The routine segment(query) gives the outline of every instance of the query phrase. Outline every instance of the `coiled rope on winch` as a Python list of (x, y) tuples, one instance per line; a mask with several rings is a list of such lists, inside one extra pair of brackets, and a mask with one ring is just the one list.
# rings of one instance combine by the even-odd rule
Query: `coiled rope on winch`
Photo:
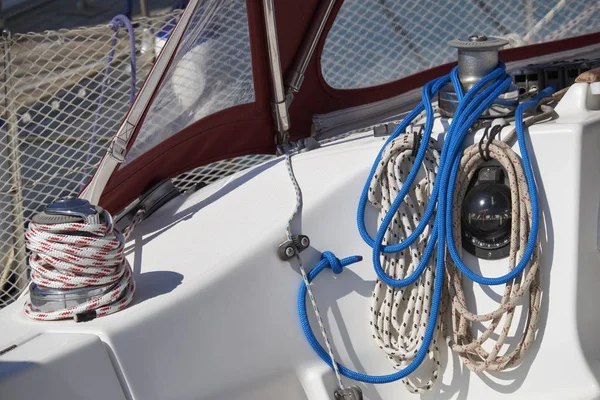
[(57, 320), (73, 318), (77, 321), (90, 319), (110, 314), (125, 308), (132, 301), (135, 290), (135, 284), (130, 266), (123, 254), (125, 241), (135, 225), (143, 218), (143, 210), (137, 213), (124, 235), (114, 228), (110, 214), (103, 209), (99, 218), (84, 222), (49, 224), (30, 222), (26, 235), (27, 248), (32, 252), (29, 258), (29, 265), (31, 269), (31, 281), (39, 287), (66, 290), (97, 287), (114, 284), (110, 290), (83, 303), (63, 309), (46, 312), (36, 311), (29, 300), (25, 304), (25, 314), (30, 318), (37, 320)]
[[(92, 288), (115, 284), (110, 290), (83, 303), (64, 309), (45, 312), (36, 311), (30, 300), (25, 303), (25, 314), (32, 319), (41, 320), (57, 320), (74, 318), (76, 322), (110, 314), (125, 308), (133, 298), (135, 287), (131, 269), (123, 254), (125, 241), (137, 223), (143, 219), (144, 210), (140, 209), (122, 235), (113, 227), (111, 215), (103, 209), (100, 215), (85, 222), (53, 224), (44, 224), (31, 221), (26, 233), (27, 247), (32, 253), (29, 258), (29, 266), (31, 270), (31, 281), (41, 288), (64, 290)], [(123, 28), (127, 30), (130, 53), (130, 78), (129, 101), (133, 104), (136, 92), (136, 53), (134, 27), (128, 17), (118, 14), (108, 23), (113, 32), (106, 64), (104, 69), (96, 114), (92, 125), (86, 164), (91, 160), (90, 149), (95, 142), (101, 111), (109, 84), (109, 76), (112, 69), (119, 32)], [(88, 172), (85, 168), (82, 172), (83, 180)]]
[[(379, 279), (376, 284), (373, 311), (374, 337), (400, 370), (390, 375), (372, 376), (352, 371), (339, 364), (335, 365), (344, 376), (367, 383), (386, 383), (405, 378), (417, 369), (433, 348), (434, 369), (431, 380), (420, 386), (404, 381), (411, 391), (418, 392), (430, 388), (437, 375), (437, 345), (438, 322), (447, 259), (451, 288), (453, 320), (457, 333), (449, 342), (471, 368), (477, 371), (485, 369), (501, 369), (519, 360), (534, 337), (541, 296), (539, 291), (538, 234), (539, 216), (536, 187), (525, 141), (523, 114), (553, 92), (552, 88), (545, 89), (534, 98), (519, 105), (516, 110), (516, 130), (522, 158), (523, 172), (514, 171), (511, 189), (518, 197), (513, 199), (514, 214), (518, 215), (518, 226), (513, 225), (512, 240), (508, 274), (490, 279), (472, 272), (462, 261), (455, 239), (456, 232), (460, 241), (460, 219), (455, 215), (454, 196), (466, 136), (479, 118), (513, 83), (502, 62), (497, 68), (478, 82), (468, 93), (463, 93), (456, 67), (450, 74), (434, 80), (423, 86), (421, 102), (402, 122), (387, 140), (377, 156), (360, 198), (357, 216), (359, 234), (372, 249), (372, 262)], [(413, 187), (421, 166), (425, 164), (426, 176), (431, 176), (431, 153), (435, 147), (431, 139), (434, 117), (432, 98), (450, 80), (460, 102), (446, 133), (433, 186), (429, 188), (429, 200), (420, 204)], [(468, 312), (462, 289), (462, 275), (480, 284), (489, 285), (508, 284), (499, 309), (482, 317)], [(397, 144), (398, 136), (424, 111), (427, 117), (421, 141), (410, 171), (400, 171), (396, 157), (383, 158)], [(521, 345), (510, 354), (498, 357), (512, 319), (514, 307), (528, 290), (531, 291), (530, 322)], [(303, 330), (311, 346), (323, 360), (331, 366), (333, 358), (324, 351), (310, 329), (304, 303), (305, 287), (301, 285), (298, 302)], [(370, 198), (374, 202), (379, 194), (384, 202), (375, 239), (370, 236), (365, 225), (365, 209)], [(486, 353), (481, 346), (506, 313), (504, 333), (492, 352)], [(468, 321), (493, 320), (490, 331), (474, 342), (468, 332)], [(516, 156), (507, 152), (508, 146), (493, 142), (490, 146), (491, 156), (507, 157), (510, 162), (522, 163)], [(432, 299), (427, 314), (414, 311), (409, 305), (425, 305), (425, 300), (419, 298), (419, 293)], [(403, 210), (416, 202), (420, 207), (410, 221)], [(381, 188), (376, 185), (384, 171), (388, 174), (388, 187)], [(461, 175), (458, 194), (464, 196), (466, 178)], [(393, 306), (378, 298), (383, 291), (393, 299)], [(404, 339), (406, 330), (418, 339), (418, 345)], [(310, 282), (323, 268), (311, 270), (308, 277)], [(529, 265), (529, 270), (523, 280), (521, 276)], [(430, 283), (424, 289), (420, 286), (423, 281)], [(400, 325), (398, 309), (403, 313)], [(517, 251), (522, 256), (517, 263)], [(393, 324), (392, 332), (386, 323)], [(422, 190), (418, 182), (416, 190)], [(399, 263), (404, 256), (404, 264)], [(410, 290), (410, 298), (405, 297)]]

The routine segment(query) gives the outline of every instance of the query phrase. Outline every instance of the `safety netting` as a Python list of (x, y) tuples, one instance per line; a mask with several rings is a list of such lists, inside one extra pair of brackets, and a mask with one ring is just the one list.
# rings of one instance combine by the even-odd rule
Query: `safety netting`
[(587, 0), (510, 0), (500, 1), (478, 0), (424, 0), (416, 1), (394, 0), (345, 0), (327, 37), (321, 59), (323, 77), (331, 87), (343, 89), (369, 87), (397, 80), (421, 71), (456, 60), (456, 50), (447, 45), (448, 40), (475, 34), (506, 38), (511, 48), (598, 32), (600, 23), (600, 2)]
[(255, 154), (251, 155), (238, 157), (217, 161), (209, 164), (181, 174), (173, 179), (174, 185), (182, 191), (195, 190), (200, 187), (210, 184), (222, 178), (263, 163), (274, 158), (274, 155), (264, 154)]
[(178, 18), (180, 10), (167, 15), (136, 19), (133, 25), (135, 62), (132, 64), (132, 50), (127, 29), (122, 22), (76, 29), (5, 35), (0, 42), (0, 162), (0, 307), (14, 300), (28, 284), (28, 276), (24, 238), (25, 228), (32, 216), (55, 199), (70, 195), (76, 195), (94, 171), (131, 104), (133, 94), (141, 86), (155, 59), (155, 33), (164, 28), (164, 21)]

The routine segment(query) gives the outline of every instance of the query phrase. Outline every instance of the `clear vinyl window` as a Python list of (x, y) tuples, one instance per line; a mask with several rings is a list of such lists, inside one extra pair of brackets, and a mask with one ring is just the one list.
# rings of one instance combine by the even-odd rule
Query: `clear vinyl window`
[(329, 33), (322, 54), (321, 63), (323, 78), (332, 88), (349, 89), (375, 86), (397, 80), (418, 72), (456, 60), (456, 50), (446, 45), (449, 40), (474, 34), (481, 34), (508, 39), (512, 47), (550, 41), (596, 32), (600, 23), (600, 3), (588, 0), (508, 0), (500, 1), (478, 0), (461, 1), (451, 0), (421, 0), (417, 1), (397, 0), (345, 0)]
[[(254, 101), (254, 95), (247, 13), (245, 0), (208, 0), (200, 2), (171, 65), (168, 70), (134, 143), (128, 154), (126, 163), (134, 159), (198, 120), (224, 109)], [(170, 29), (163, 29), (153, 34), (154, 50), (157, 54), (167, 40)], [(165, 20), (165, 27), (175, 24), (174, 20)]]

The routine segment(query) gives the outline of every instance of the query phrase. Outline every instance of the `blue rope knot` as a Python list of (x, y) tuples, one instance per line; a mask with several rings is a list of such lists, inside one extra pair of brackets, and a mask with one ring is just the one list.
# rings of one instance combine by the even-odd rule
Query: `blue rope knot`
[[(374, 376), (356, 372), (338, 363), (338, 368), (341, 374), (353, 380), (375, 384), (388, 383), (404, 378), (416, 370), (427, 356), (435, 332), (442, 295), (447, 252), (465, 277), (479, 284), (490, 285), (506, 284), (521, 274), (531, 258), (536, 245), (538, 226), (538, 204), (536, 184), (527, 150), (523, 115), (526, 110), (535, 107), (541, 99), (553, 93), (553, 88), (545, 89), (532, 99), (519, 104), (515, 112), (515, 125), (532, 206), (532, 225), (529, 235), (527, 245), (517, 266), (506, 275), (494, 278), (484, 277), (470, 270), (461, 259), (453, 239), (453, 196), (466, 136), (477, 119), (510, 87), (512, 79), (505, 71), (504, 63), (499, 63), (497, 68), (482, 79), (467, 94), (463, 93), (458, 75), (458, 67), (454, 68), (450, 74), (431, 81), (423, 87), (421, 103), (406, 117), (384, 144), (377, 156), (361, 195), (357, 215), (359, 234), (372, 249), (373, 266), (380, 280), (390, 287), (404, 287), (414, 283), (420, 278), (435, 252), (437, 256), (435, 272), (434, 288), (427, 326), (421, 345), (412, 362), (400, 370), (390, 374)], [(455, 88), (459, 104), (451, 123), (445, 134), (439, 168), (427, 208), (418, 225), (407, 238), (396, 244), (384, 244), (384, 238), (387, 231), (416, 178), (426, 154), (435, 118), (432, 103), (434, 97), (450, 80)], [(409, 124), (424, 110), (427, 116), (426, 123), (414, 163), (400, 190), (378, 228), (376, 238), (371, 237), (366, 227), (365, 216), (370, 185), (387, 145), (405, 131)], [(411, 275), (402, 279), (396, 279), (388, 275), (381, 265), (381, 255), (400, 252), (416, 242), (433, 219), (433, 228), (419, 264)], [(310, 345), (324, 362), (332, 367), (332, 361), (328, 353), (314, 336), (309, 323), (305, 304), (306, 288), (303, 281), (298, 292), (298, 310), (301, 326)], [(339, 260), (329, 252), (324, 252), (321, 260), (309, 273), (307, 279), (309, 283), (324, 269), (329, 266), (335, 273), (339, 273), (352, 257)]]
[(131, 21), (127, 16), (121, 15), (117, 15), (108, 24), (111, 29), (116, 32), (121, 28), (127, 28), (127, 29), (131, 28), (131, 32), (133, 32), (133, 27)]
[(335, 274), (339, 274), (343, 271), (343, 267), (344, 267), (357, 262), (362, 261), (362, 256), (352, 256), (345, 258), (341, 260), (336, 257), (334, 253), (329, 251), (324, 251), (321, 256), (321, 260), (315, 267), (311, 272), (316, 271), (315, 275), (326, 267), (330, 267)]
[(321, 256), (321, 260), (326, 260), (328, 263), (334, 274), (338, 274), (342, 273), (343, 267), (340, 261), (333, 253), (329, 251), (324, 251)]

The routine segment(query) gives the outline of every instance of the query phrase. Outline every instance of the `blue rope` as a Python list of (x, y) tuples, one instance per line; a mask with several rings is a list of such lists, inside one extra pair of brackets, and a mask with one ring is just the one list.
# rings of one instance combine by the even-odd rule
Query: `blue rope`
[[(473, 273), (461, 260), (455, 246), (452, 229), (452, 204), (455, 184), (466, 136), (475, 122), (511, 85), (512, 79), (505, 71), (505, 64), (499, 63), (498, 67), (475, 85), (467, 93), (463, 92), (458, 75), (458, 67), (454, 68), (450, 74), (431, 81), (423, 87), (421, 102), (398, 126), (379, 151), (360, 197), (357, 215), (358, 230), (362, 238), (372, 249), (372, 262), (379, 279), (389, 286), (404, 287), (416, 282), (421, 276), (436, 248), (437, 253), (435, 278), (431, 309), (423, 343), (413, 361), (402, 370), (389, 375), (375, 376), (355, 372), (338, 363), (339, 372), (350, 379), (373, 384), (389, 383), (403, 378), (415, 371), (427, 355), (435, 332), (443, 288), (446, 244), (453, 260), (464, 275), (475, 282), (488, 285), (506, 284), (520, 274), (529, 262), (535, 248), (538, 226), (538, 207), (536, 187), (526, 144), (523, 123), (523, 113), (536, 105), (540, 99), (551, 94), (555, 90), (551, 88), (543, 90), (534, 98), (519, 105), (516, 111), (516, 130), (532, 205), (532, 227), (526, 248), (518, 265), (506, 275), (495, 278), (486, 278)], [(433, 128), (434, 116), (432, 99), (447, 82), (452, 82), (459, 101), (458, 106), (444, 140), (439, 166), (429, 202), (421, 220), (415, 230), (404, 240), (397, 244), (384, 246), (383, 239), (390, 224), (413, 184), (422, 164)], [(426, 114), (426, 121), (420, 145), (413, 166), (400, 190), (383, 219), (375, 237), (370, 237), (365, 224), (365, 215), (370, 183), (374, 177), (384, 151), (388, 144), (399, 136), (423, 110)], [(434, 219), (432, 232), (420, 261), (413, 274), (403, 279), (395, 279), (387, 275), (381, 265), (380, 257), (382, 253), (394, 253), (406, 249), (418, 239), (433, 217)], [(306, 288), (302, 283), (298, 293), (298, 310), (303, 331), (312, 348), (328, 365), (332, 366), (330, 356), (321, 346), (311, 330), (306, 311), (305, 302)], [(344, 259), (338, 262), (331, 252), (324, 252), (321, 260), (308, 274), (309, 282), (328, 266), (339, 274), (344, 266), (360, 260), (357, 256)]]
[[(395, 373), (386, 375), (374, 376), (360, 373), (347, 368), (341, 364), (337, 363), (338, 368), (341, 374), (351, 379), (367, 383), (376, 384), (380, 384), (393, 382), (403, 378), (416, 370), (427, 354), (428, 350), (435, 328), (435, 321), (437, 317), (438, 312), (436, 304), (439, 304), (439, 298), (435, 299), (436, 293), (441, 293), (441, 284), (442, 280), (436, 278), (436, 285), (440, 284), (440, 289), (434, 291), (433, 303), (431, 315), (433, 316), (434, 322), (432, 326), (430, 317), (428, 329), (425, 334), (425, 341), (429, 344), (420, 348), (414, 361), (404, 369)], [(299, 290), (297, 303), (301, 326), (304, 333), (310, 345), (320, 358), (331, 367), (333, 367), (329, 355), (322, 347), (313, 333), (308, 319), (306, 307), (306, 287), (302, 283)], [(324, 252), (321, 260), (308, 274), (309, 283), (322, 271), (326, 268), (330, 268), (335, 271), (337, 266), (345, 267), (350, 264), (361, 261), (363, 257), (357, 256), (352, 256), (339, 260), (330, 252)], [(336, 258), (335, 267), (330, 264), (331, 257)], [(431, 336), (427, 341), (427, 334)], [(431, 325), (433, 328), (430, 332)]]
[[(481, 80), (464, 96), (458, 78), (458, 68), (454, 69), (451, 74), (430, 82), (423, 89), (423, 98), (420, 104), (402, 123), (386, 143), (378, 155), (365, 185), (359, 203), (357, 218), (359, 232), (365, 241), (373, 249), (372, 260), (377, 276), (390, 287), (404, 287), (417, 281), (428, 264), (437, 242), (443, 250), (445, 231), (438, 228), (444, 223), (439, 216), (445, 214), (438, 210), (434, 221), (432, 234), (425, 248), (423, 256), (413, 274), (401, 280), (390, 278), (381, 267), (380, 253), (394, 253), (404, 250), (416, 241), (429, 223), (435, 212), (439, 197), (444, 198), (447, 184), (441, 179), (448, 168), (446, 160), (453, 154), (451, 150), (460, 146), (461, 153), (465, 137), (471, 126), (499, 95), (507, 90), (512, 80), (504, 71), (504, 66), (502, 63), (498, 68)], [(431, 104), (433, 96), (451, 79), (460, 101), (447, 134), (440, 160), (440, 164), (430, 199), (422, 219), (414, 231), (403, 241), (394, 245), (383, 246), (383, 238), (398, 209), (408, 193), (419, 171), (426, 153), (433, 127), (433, 108)], [(425, 108), (427, 118), (420, 146), (413, 166), (399, 192), (383, 219), (374, 240), (370, 237), (365, 227), (364, 216), (370, 183), (381, 160), (381, 156), (388, 142), (393, 139), (408, 126), (419, 113)], [(442, 263), (443, 272), (443, 254), (438, 251), (438, 264)], [(462, 123), (465, 117), (471, 124)], [(460, 154), (456, 161), (460, 162)]]
[[(523, 122), (523, 116), (524, 112), (536, 106), (540, 100), (551, 95), (555, 90), (552, 86), (541, 91), (533, 98), (520, 104), (515, 113), (515, 122), (518, 142), (532, 206), (532, 225), (529, 234), (527, 245), (519, 262), (510, 272), (503, 276), (492, 278), (484, 277), (475, 273), (466, 266), (458, 254), (452, 233), (452, 213), (449, 212), (445, 215), (446, 219), (446, 226), (447, 244), (449, 252), (455, 264), (466, 277), (477, 283), (487, 285), (497, 285), (504, 284), (512, 280), (522, 273), (529, 262), (533, 254), (537, 240), (539, 221), (538, 196), (533, 172), (528, 152)], [(455, 184), (459, 166), (456, 162), (452, 169), (447, 187), (446, 206), (449, 210), (452, 206)]]

